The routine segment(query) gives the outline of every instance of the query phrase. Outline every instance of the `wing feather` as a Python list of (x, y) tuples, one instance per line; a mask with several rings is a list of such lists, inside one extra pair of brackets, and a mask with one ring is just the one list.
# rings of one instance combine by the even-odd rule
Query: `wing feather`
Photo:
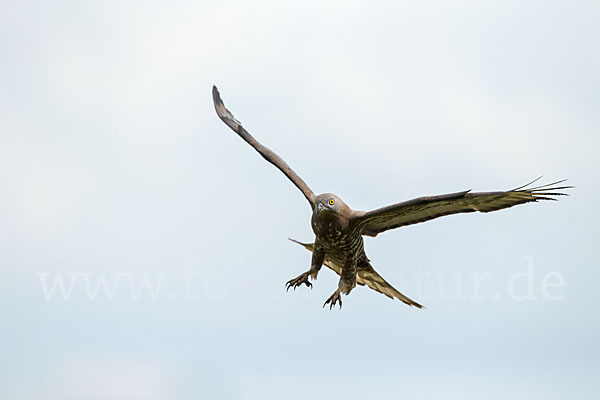
[(304, 195), (309, 202), (311, 208), (314, 208), (314, 201), (315, 195), (305, 182), (300, 178), (284, 160), (271, 150), (260, 143), (247, 131), (243, 127), (242, 125), (225, 106), (220, 96), (220, 93), (214, 85), (212, 91), (215, 109), (220, 119), (258, 152), (262, 157), (280, 170)]
[(569, 195), (560, 191), (569, 189), (573, 186), (559, 186), (566, 180), (563, 180), (531, 188), (526, 187), (534, 182), (512, 190), (501, 192), (485, 192), (473, 193), (466, 191), (436, 196), (422, 197), (388, 206), (364, 213), (358, 213), (353, 222), (361, 226), (363, 235), (374, 236), (380, 233), (392, 229), (422, 222), (437, 218), (442, 216), (460, 213), (479, 212), (487, 213), (521, 204), (543, 200), (556, 200), (555, 197)]

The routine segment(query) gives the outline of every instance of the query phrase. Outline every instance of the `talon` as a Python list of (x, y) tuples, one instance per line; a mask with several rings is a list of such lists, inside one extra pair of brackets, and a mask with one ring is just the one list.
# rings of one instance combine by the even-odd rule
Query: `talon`
[(307, 273), (304, 273), (297, 277), (291, 280), (286, 283), (286, 293), (291, 288), (295, 289), (303, 284), (312, 289), (312, 285), (309, 281), (308, 279), (309, 275), (308, 271)]
[(330, 311), (339, 301), (340, 310), (342, 306), (341, 292), (340, 294), (339, 288), (327, 299), (323, 306), (323, 309), (328, 303), (330, 307)]

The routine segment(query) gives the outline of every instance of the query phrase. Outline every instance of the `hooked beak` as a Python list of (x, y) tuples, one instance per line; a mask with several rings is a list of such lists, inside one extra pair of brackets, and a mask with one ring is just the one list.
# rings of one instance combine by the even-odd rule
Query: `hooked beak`
[(318, 215), (324, 208), (324, 205), (321, 203), (316, 203), (316, 205), (315, 210)]

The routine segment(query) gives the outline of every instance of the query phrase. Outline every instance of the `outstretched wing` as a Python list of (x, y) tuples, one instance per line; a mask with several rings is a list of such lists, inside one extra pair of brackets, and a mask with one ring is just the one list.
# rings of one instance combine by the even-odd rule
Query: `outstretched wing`
[(564, 180), (559, 181), (549, 184), (530, 188), (526, 188), (538, 179), (526, 185), (512, 190), (501, 192), (491, 192), (471, 193), (467, 191), (437, 196), (422, 197), (359, 214), (353, 222), (361, 226), (363, 235), (374, 236), (387, 230), (426, 221), (443, 216), (452, 214), (474, 212), (489, 212), (511, 207), (520, 204), (542, 200), (555, 200), (555, 196), (568, 195), (558, 191), (571, 188), (573, 186), (559, 186)]
[[(387, 296), (392, 299), (396, 298), (408, 305), (417, 307), (418, 308), (423, 308), (423, 306), (404, 295), (393, 287), (386, 281), (371, 267), (364, 269), (357, 269), (357, 283), (364, 286), (365, 285), (374, 290)], [(341, 276), (342, 265), (326, 255), (324, 262), (326, 266)], [(315, 244), (312, 243), (303, 243), (290, 238), (289, 240), (302, 246), (312, 253)]]
[(312, 208), (314, 208), (314, 201), (315, 195), (305, 182), (293, 171), (285, 161), (272, 151), (258, 142), (251, 134), (242, 127), (242, 125), (225, 106), (221, 99), (220, 94), (216, 86), (213, 86), (212, 92), (215, 109), (220, 119), (234, 131), (244, 140), (249, 144), (267, 160), (285, 174), (304, 195), (309, 202)]

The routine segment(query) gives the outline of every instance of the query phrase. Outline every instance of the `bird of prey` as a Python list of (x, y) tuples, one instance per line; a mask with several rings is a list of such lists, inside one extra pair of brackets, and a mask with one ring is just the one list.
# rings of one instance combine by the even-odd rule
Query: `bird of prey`
[(342, 306), (342, 294), (348, 295), (357, 284), (364, 285), (391, 298), (396, 298), (408, 305), (422, 308), (423, 306), (396, 290), (373, 269), (364, 249), (363, 236), (374, 236), (391, 229), (427, 221), (446, 215), (479, 211), (485, 213), (540, 200), (555, 200), (555, 196), (567, 195), (559, 191), (572, 187), (560, 185), (564, 180), (536, 187), (530, 187), (533, 182), (515, 189), (506, 191), (473, 193), (469, 190), (443, 195), (422, 197), (365, 212), (353, 210), (336, 195), (331, 193), (315, 194), (309, 187), (290, 167), (282, 158), (256, 140), (242, 125), (225, 106), (221, 99), (218, 89), (213, 85), (212, 93), (215, 108), (220, 119), (258, 152), (264, 158), (280, 170), (302, 193), (308, 202), (312, 211), (311, 224), (315, 237), (314, 243), (302, 243), (292, 240), (312, 252), (311, 268), (286, 283), (287, 289), (302, 286), (313, 287), (309, 279), (315, 280), (323, 264), (337, 273), (340, 277), (337, 290), (325, 301), (323, 308), (328, 304), (330, 309), (336, 305)]

